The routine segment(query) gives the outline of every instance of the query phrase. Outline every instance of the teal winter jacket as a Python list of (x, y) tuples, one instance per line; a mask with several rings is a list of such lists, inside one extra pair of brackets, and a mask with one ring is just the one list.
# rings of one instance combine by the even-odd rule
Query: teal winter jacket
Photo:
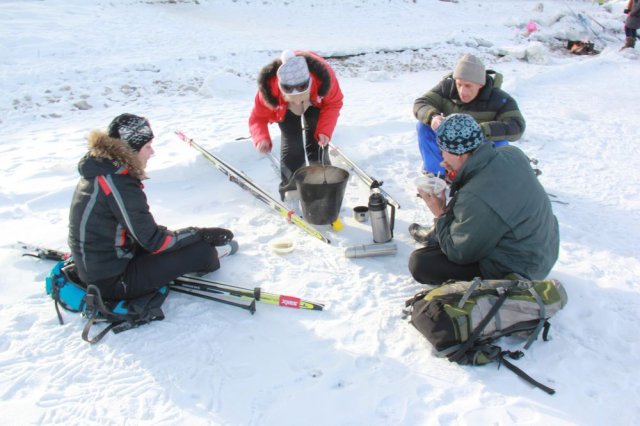
[(484, 279), (500, 279), (512, 271), (530, 279), (542, 279), (546, 277), (557, 260), (559, 249), (559, 232), (557, 220), (553, 213), (549, 198), (533, 171), (525, 154), (514, 146), (495, 147), (490, 143), (485, 143), (477, 149), (458, 172), (451, 186), (452, 198), (447, 206), (446, 211), (436, 222), (436, 229), (442, 250), (452, 262), (463, 264), (478, 262)]

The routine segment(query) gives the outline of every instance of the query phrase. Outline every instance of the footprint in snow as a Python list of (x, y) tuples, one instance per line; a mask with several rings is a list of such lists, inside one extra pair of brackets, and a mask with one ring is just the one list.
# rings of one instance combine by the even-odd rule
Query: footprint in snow
[(381, 400), (376, 409), (376, 414), (388, 421), (390, 421), (395, 424), (400, 424), (406, 418), (407, 402), (406, 398), (398, 396), (393, 395), (385, 397)]

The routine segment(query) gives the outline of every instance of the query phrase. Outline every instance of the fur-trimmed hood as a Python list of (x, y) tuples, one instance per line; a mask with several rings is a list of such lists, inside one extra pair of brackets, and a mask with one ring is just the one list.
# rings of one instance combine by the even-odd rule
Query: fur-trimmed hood
[(109, 137), (105, 132), (97, 131), (93, 131), (89, 134), (88, 141), (89, 152), (80, 160), (78, 167), (79, 173), (85, 178), (93, 178), (100, 175), (117, 174), (128, 174), (137, 179), (142, 180), (147, 178), (143, 166), (138, 158), (137, 154), (124, 140)]
[[(282, 60), (278, 58), (262, 68), (258, 75), (258, 89), (266, 103), (274, 108), (278, 106), (280, 93), (273, 90), (277, 88), (277, 71), (282, 64)], [(331, 76), (329, 72), (321, 61), (307, 53), (299, 52), (296, 56), (301, 56), (305, 58), (312, 79), (317, 80), (317, 92), (318, 96), (323, 97), (328, 93), (331, 86)]]

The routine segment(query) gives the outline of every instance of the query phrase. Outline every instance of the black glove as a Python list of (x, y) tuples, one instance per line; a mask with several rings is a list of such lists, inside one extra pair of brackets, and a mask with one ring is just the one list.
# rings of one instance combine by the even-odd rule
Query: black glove
[(210, 227), (212, 228), (199, 228), (198, 233), (203, 240), (209, 244), (215, 246), (221, 246), (226, 244), (233, 239), (234, 235), (230, 230), (222, 228)]

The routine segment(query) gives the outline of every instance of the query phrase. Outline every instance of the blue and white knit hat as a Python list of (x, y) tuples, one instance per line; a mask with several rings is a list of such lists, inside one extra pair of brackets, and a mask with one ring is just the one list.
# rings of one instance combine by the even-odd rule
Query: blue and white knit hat
[(484, 140), (484, 135), (482, 130), (475, 120), (469, 114), (454, 114), (447, 117), (439, 126), (436, 131), (438, 145), (441, 150), (453, 154), (460, 155), (475, 150)]
[(136, 151), (140, 151), (143, 146), (154, 138), (154, 135), (146, 118), (140, 117), (132, 114), (124, 113), (113, 119), (108, 128), (108, 136), (110, 137), (124, 140), (130, 147)]

